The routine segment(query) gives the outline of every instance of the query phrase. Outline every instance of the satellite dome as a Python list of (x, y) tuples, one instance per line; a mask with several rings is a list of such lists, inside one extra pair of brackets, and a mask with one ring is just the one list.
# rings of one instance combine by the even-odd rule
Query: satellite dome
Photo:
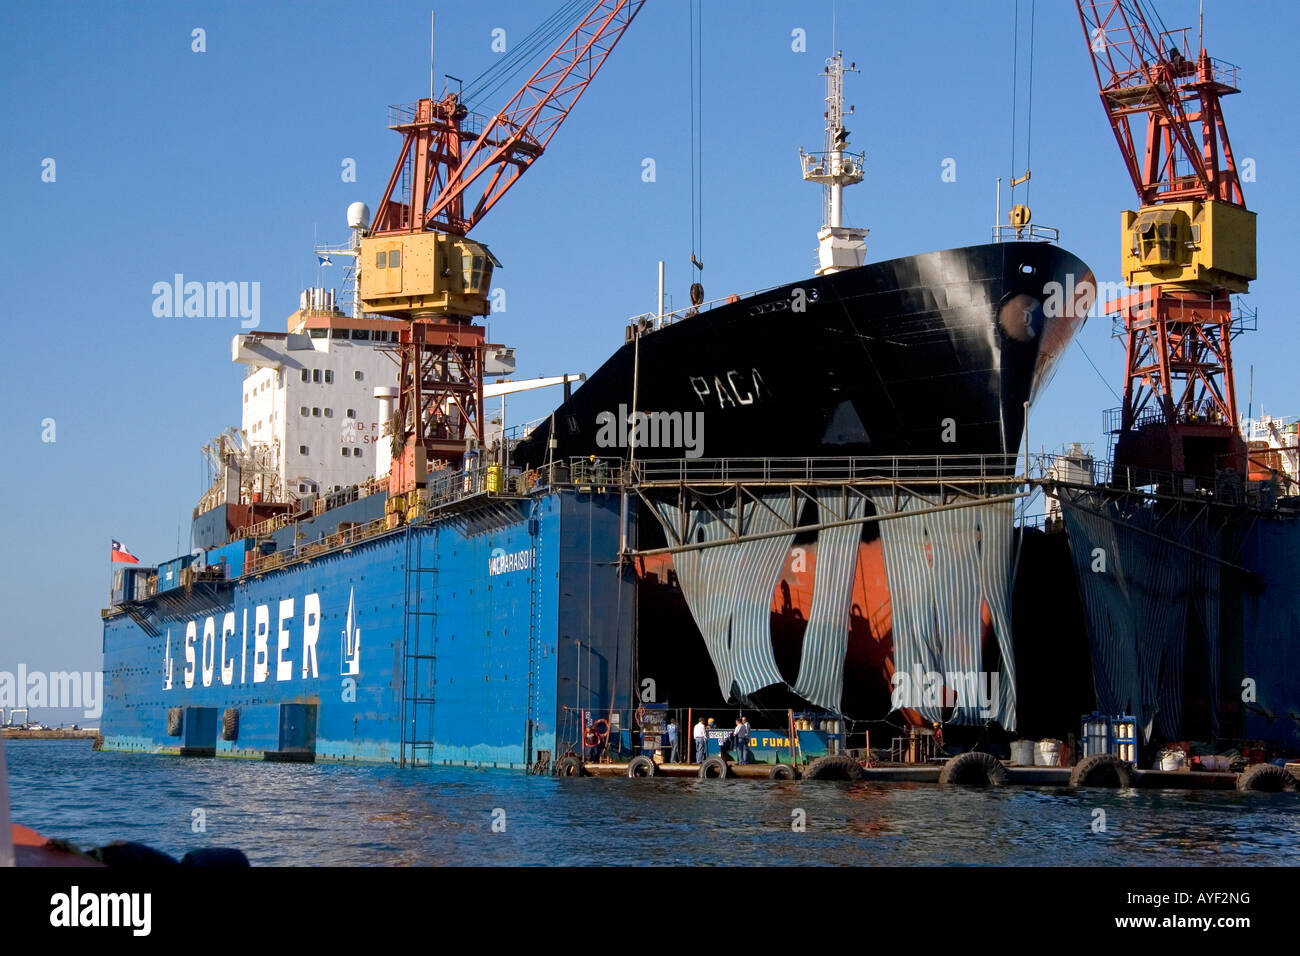
[(364, 228), (368, 226), (370, 215), (370, 211), (364, 202), (354, 202), (347, 207), (347, 221), (349, 228)]

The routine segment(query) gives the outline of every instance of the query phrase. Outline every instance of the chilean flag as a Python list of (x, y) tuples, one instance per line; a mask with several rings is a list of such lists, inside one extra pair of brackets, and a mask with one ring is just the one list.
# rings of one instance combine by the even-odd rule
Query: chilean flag
[(118, 540), (112, 540), (111, 547), (111, 562), (139, 563), (139, 559), (124, 548)]

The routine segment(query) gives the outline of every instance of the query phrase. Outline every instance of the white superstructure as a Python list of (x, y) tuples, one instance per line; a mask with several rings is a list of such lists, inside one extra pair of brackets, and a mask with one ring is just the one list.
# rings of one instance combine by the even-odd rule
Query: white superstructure
[(250, 445), (272, 445), (284, 501), (306, 494), (324, 494), (366, 481), (376, 474), (379, 454), (388, 455), (374, 394), (376, 387), (395, 385), (398, 368), (394, 351), (401, 323), (389, 320), (347, 316), (335, 308), (332, 292), (316, 289), (304, 291), (300, 309), (289, 317), (287, 333), (254, 332), (234, 336), (231, 359), (248, 367), (243, 384), (241, 429)]
[(1262, 415), (1258, 418), (1244, 419), (1242, 423), (1242, 434), (1247, 443), (1250, 458), (1249, 472), (1253, 480), (1277, 480), (1281, 494), (1295, 494), (1300, 487), (1300, 424), (1296, 417), (1282, 417)]

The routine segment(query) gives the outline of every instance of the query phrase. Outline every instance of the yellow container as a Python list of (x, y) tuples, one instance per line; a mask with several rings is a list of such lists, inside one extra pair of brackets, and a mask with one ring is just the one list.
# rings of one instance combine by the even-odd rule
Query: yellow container
[(488, 466), (487, 473), (487, 491), (494, 493), (498, 493), (502, 492), (504, 485), (504, 475), (502, 467), (498, 464), (493, 464)]

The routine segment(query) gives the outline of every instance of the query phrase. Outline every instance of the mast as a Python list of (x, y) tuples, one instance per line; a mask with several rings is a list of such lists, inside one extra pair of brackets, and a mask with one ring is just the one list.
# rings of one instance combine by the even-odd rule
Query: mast
[(819, 152), (800, 151), (803, 180), (820, 183), (823, 188), (823, 207), (822, 226), (818, 233), (819, 245), (819, 267), (816, 274), (822, 275), (862, 265), (865, 254), (865, 239), (869, 230), (844, 226), (843, 221), (843, 188), (862, 182), (864, 172), (865, 152), (853, 153), (847, 149), (849, 132), (844, 126), (844, 116), (853, 114), (853, 107), (844, 110), (843, 81), (845, 72), (857, 72), (854, 62), (844, 67), (842, 51), (837, 51), (835, 55), (827, 60), (822, 76), (826, 77), (825, 116), (826, 120), (824, 149)]

